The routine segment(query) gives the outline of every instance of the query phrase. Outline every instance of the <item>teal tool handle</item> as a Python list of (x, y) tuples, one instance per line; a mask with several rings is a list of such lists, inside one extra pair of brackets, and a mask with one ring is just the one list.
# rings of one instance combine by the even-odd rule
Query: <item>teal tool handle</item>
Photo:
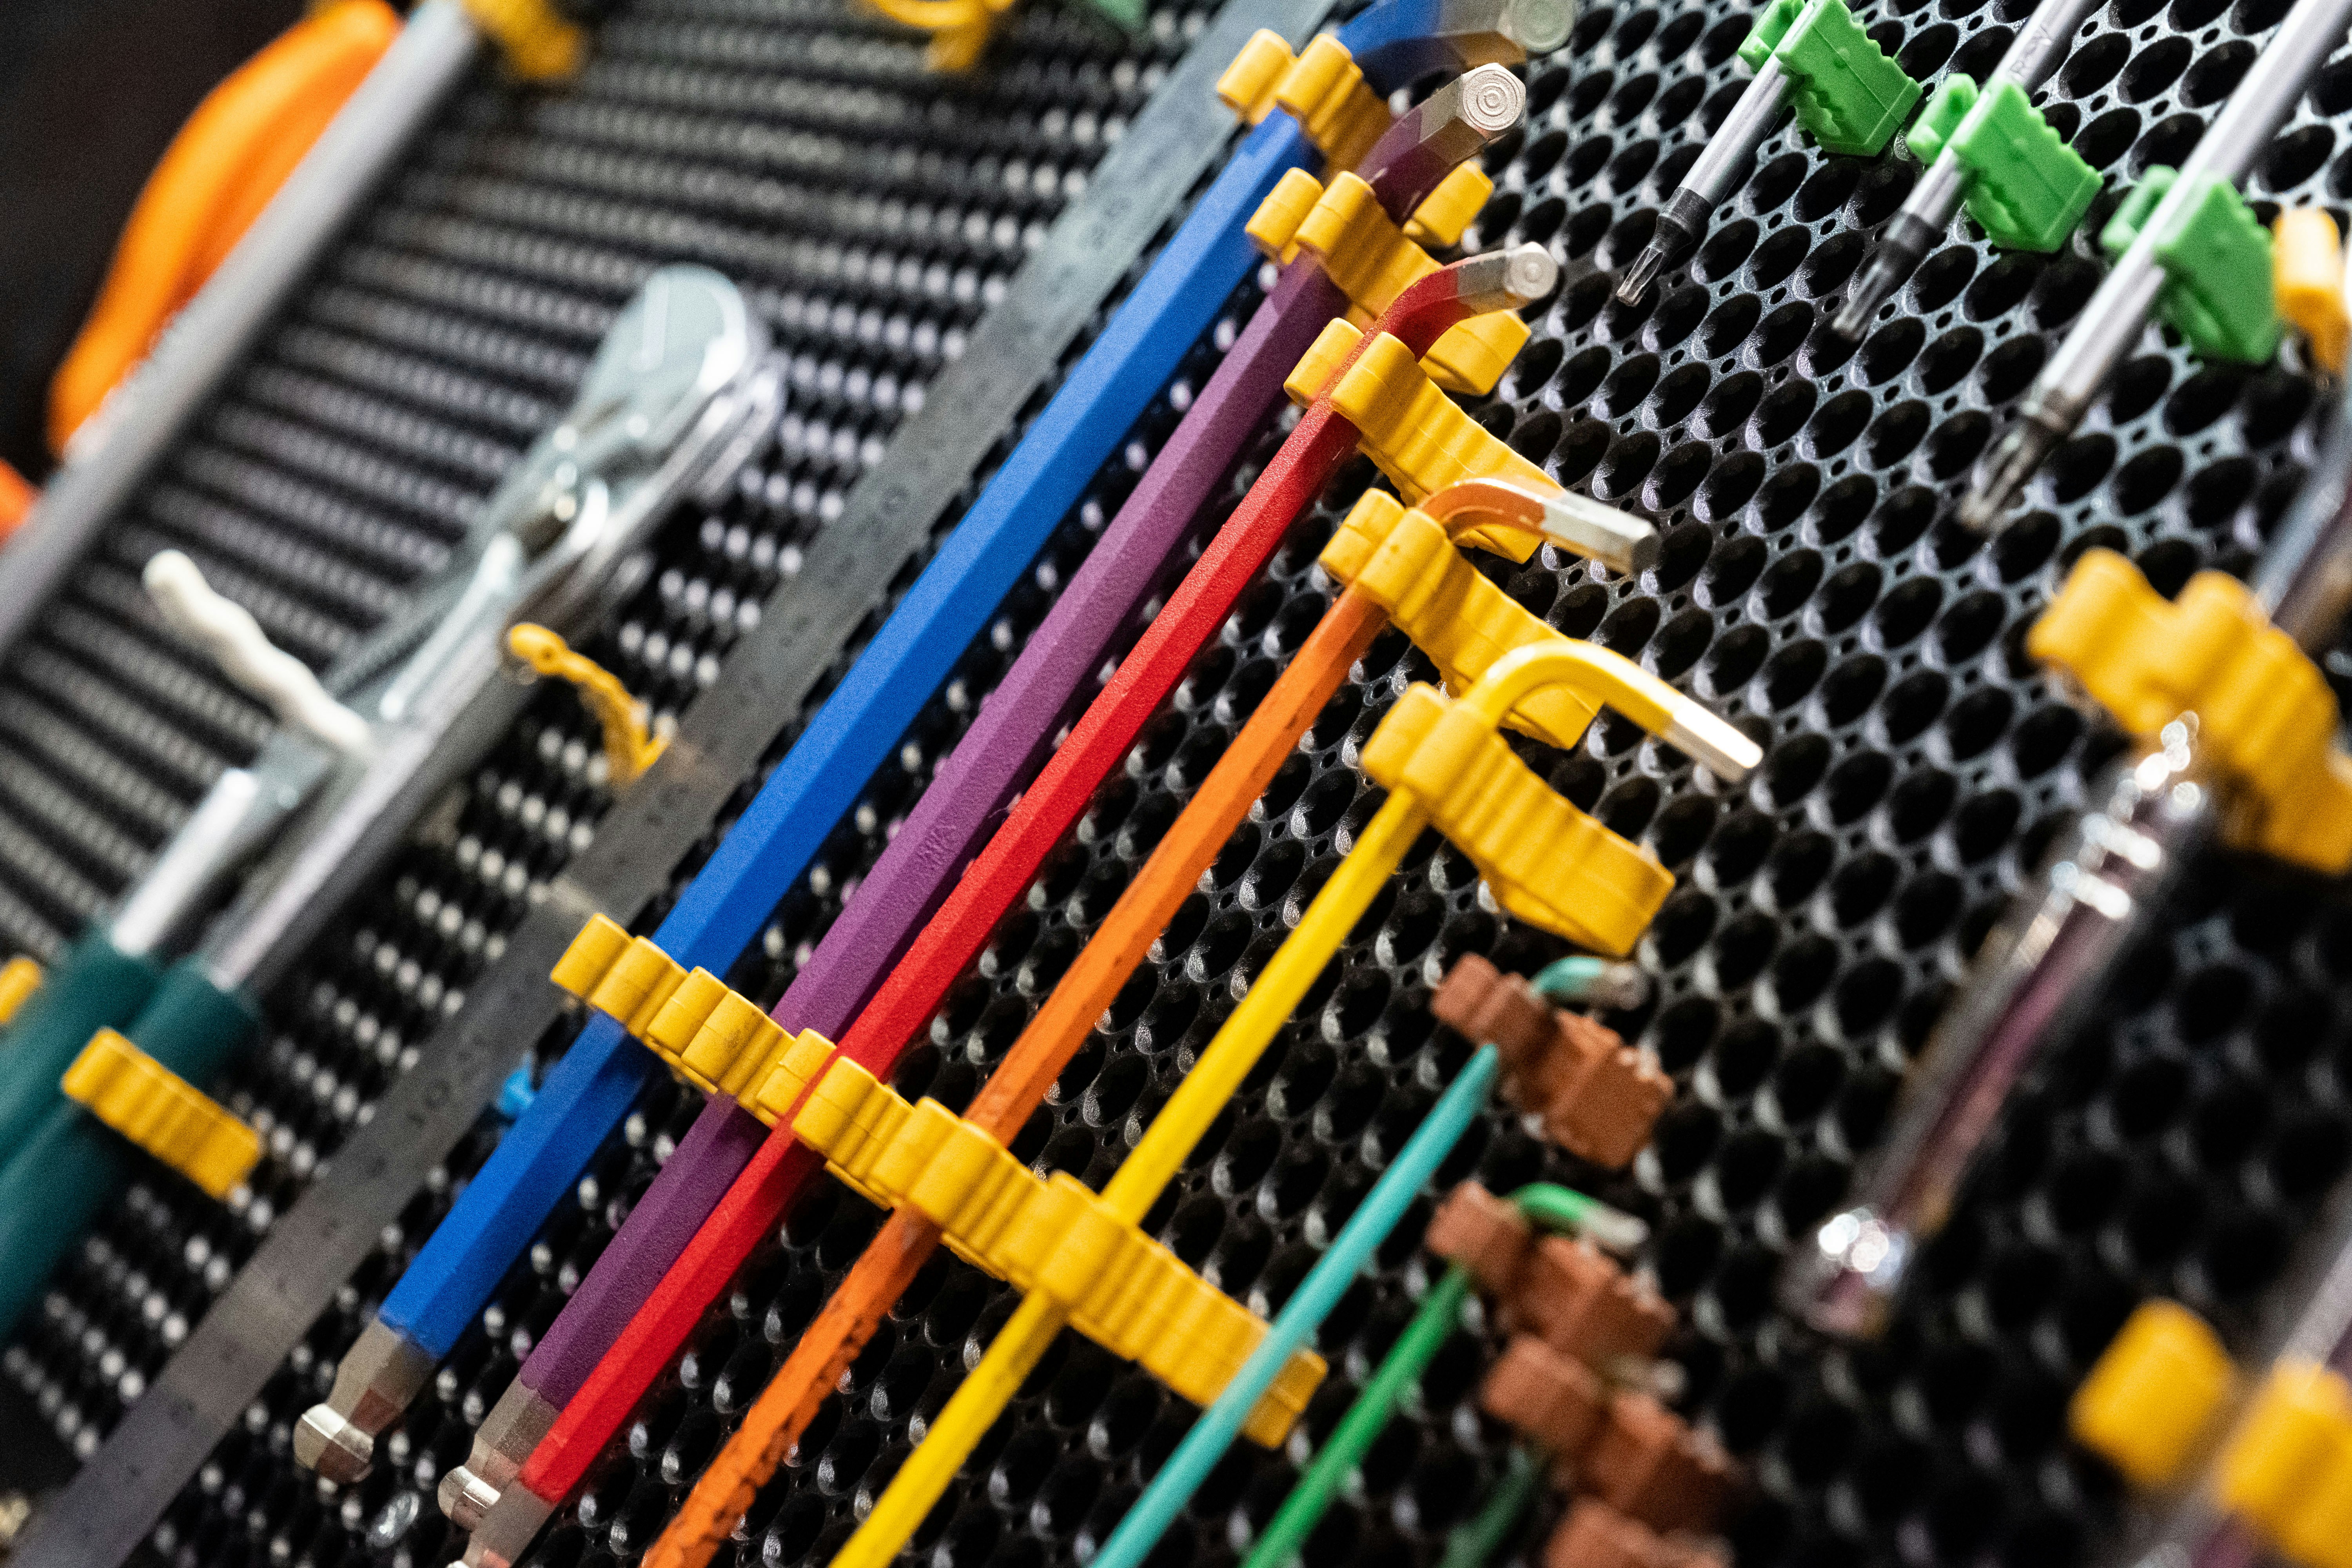
[(200, 960), (190, 957), (173, 966), (131, 1024), (121, 1026), (121, 1033), (148, 1055), (202, 1090), (260, 1030), (260, 1014), (241, 992), (224, 991), (208, 977)]
[[(56, 1080), (100, 1024), (86, 1027), (47, 1080), (52, 1106), (29, 1140), (14, 1148), (0, 1169), (0, 1342), (5, 1342), (38, 1301), (56, 1266), (68, 1256), (102, 1210), (116, 1200), (146, 1156), (60, 1094)], [(204, 1089), (257, 1031), (260, 1015), (242, 995), (215, 987), (197, 960), (189, 958), (163, 975), (136, 1017), (119, 1026), (128, 1038), (171, 1070)]]
[(103, 927), (92, 929), (56, 964), (0, 1039), (0, 1158), (9, 1158), (39, 1132), (49, 1115), (64, 1103), (58, 1080), (98, 1029), (120, 1026), (137, 1016), (163, 978), (162, 967), (150, 958), (121, 953)]
[(37, 1131), (0, 1170), (0, 1341), (11, 1340), (41, 1301), (50, 1277), (105, 1209), (118, 1201), (143, 1154), (74, 1104), (59, 1099)]

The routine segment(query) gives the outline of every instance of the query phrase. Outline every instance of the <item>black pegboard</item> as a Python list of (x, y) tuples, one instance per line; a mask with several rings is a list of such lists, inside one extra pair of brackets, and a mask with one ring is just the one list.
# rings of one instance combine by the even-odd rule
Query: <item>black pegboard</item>
[[(1995, 256), (1958, 227), (1852, 352), (1826, 334), (1843, 287), (1916, 173), (1904, 161), (1828, 158), (1782, 128), (1695, 258), (1633, 310), (1609, 302), (1610, 279), (1734, 95), (1747, 13), (1729, 5), (1588, 10), (1569, 49), (1531, 71), (1528, 126), (1489, 160), (1500, 189), (1472, 243), (1547, 242), (1569, 274), (1483, 420), (1565, 481), (1652, 517), (1666, 538), (1661, 564), (1632, 583), (1549, 555), (1494, 575), (1522, 605), (1672, 677), (1770, 745), (1749, 786), (1717, 786), (1614, 721), (1566, 757), (1523, 749), (1569, 796), (1657, 852), (1681, 881), (1640, 952), (1659, 995), (1617, 1025), (1658, 1052), (1679, 1089), (1651, 1149), (1614, 1178), (1551, 1157), (1505, 1117), (1476, 1130), (1447, 1172), (1505, 1186), (1543, 1172), (1587, 1185), (1654, 1224), (1644, 1264), (1681, 1310), (1686, 1410), (1718, 1431), (1756, 1480), (1734, 1538), (1743, 1563), (2074, 1563), (2115, 1538), (2115, 1489), (2063, 1442), (2063, 1399), (2135, 1299), (2171, 1292), (2237, 1328), (2347, 1159), (2352, 909), (2311, 881), (2220, 855), (2200, 868), (2086, 1029), (2057, 1047), (2013, 1110), (1960, 1218), (1923, 1263), (1920, 1303), (1871, 1352), (1831, 1352), (1777, 1313), (1769, 1291), (1781, 1249), (1833, 1204), (1971, 950), (2116, 743), (2052, 697), (2020, 653), (2023, 629), (2083, 547), (2122, 548), (2168, 592), (2201, 565), (2244, 570), (2310, 463), (2316, 392), (2294, 373), (2201, 367), (2153, 330), (1999, 541), (1977, 541), (1948, 521), (1957, 487), (2097, 281), (2088, 240), (2131, 176), (2184, 153), (2284, 5), (2137, 3), (2088, 22), (2043, 101), (2110, 185), (2060, 257)], [(1423, 846), (1153, 1216), (1180, 1253), (1261, 1310), (1278, 1303), (1467, 1050), (1423, 1005), (1444, 963), (1471, 950), (1524, 967), (1559, 949), (1496, 915), (1457, 854)], [(438, 1208), (430, 1194), (174, 1510), (156, 1544), (176, 1562), (428, 1564), (447, 1549), (429, 1492), (696, 1107), (667, 1085), (644, 1104), (353, 1496), (326, 1497), (289, 1468), (284, 1433)], [(1377, 804), (1354, 769), (1356, 749), (1423, 659), (1391, 634), (1378, 643), (1019, 1142), (1021, 1155), (1097, 1183), (1297, 914), (1297, 896)], [(960, 1105), (1011, 1040), (1330, 595), (1311, 563), (1339, 510), (1370, 477), (1361, 464), (1292, 539), (950, 1001), (898, 1082)], [(535, 1557), (549, 1568), (628, 1561), (640, 1552), (877, 1224), (858, 1201), (829, 1187), (752, 1261)], [(1077, 1563), (1180, 1436), (1188, 1412), (1139, 1373), (1066, 1335), (917, 1545), (941, 1568)], [(944, 1260), (929, 1268), (755, 1509), (735, 1553), (745, 1568), (818, 1568), (1011, 1308), (1009, 1293)], [(1305, 1553), (1310, 1568), (1431, 1562), (1496, 1468), (1507, 1439), (1471, 1408), (1482, 1350), (1454, 1343)], [(972, 701), (1066, 571), (1052, 571), (914, 736), (907, 776), (879, 785), (735, 980), (775, 996)], [(1322, 1436), (1429, 1282), (1414, 1215), (1320, 1336), (1334, 1372), (1305, 1425)], [(2352, 61), (2324, 70), (2251, 184), (2258, 207), (2342, 196), (2335, 143), (2352, 118)], [(1993, 63), (2023, 5), (1862, 6), (1871, 35), (1916, 75)], [(1229, 1461), (1172, 1532), (1165, 1561), (1231, 1561), (1287, 1489), (1297, 1448)], [(577, 191), (520, 213), (456, 183), (451, 198), (520, 226), (585, 209)], [(619, 166), (593, 173), (604, 202), (635, 201)], [(648, 76), (633, 89), (667, 112), (683, 94)], [(55, 1354), (80, 1364), (66, 1320)]]
[[(844, 4), (656, 0), (602, 33), (590, 67), (560, 98), (521, 93), (486, 76), (466, 91), (220, 399), (11, 658), (0, 706), (0, 947), (46, 952), (71, 922), (50, 902), (22, 930), (7, 927), (10, 890), (83, 889), (89, 912), (134, 878), (218, 768), (248, 758), (266, 731), (261, 713), (163, 631), (137, 588), (136, 566), (163, 543), (184, 547), (289, 647), (320, 660), (385, 612), (446, 553), (413, 523), (426, 510), (453, 533), (516, 455), (562, 411), (607, 323), (653, 268), (680, 258), (726, 265), (766, 321), (789, 369), (791, 401), (772, 444), (716, 507), (682, 509), (657, 535), (648, 584), (587, 647), (666, 722), (714, 682), (725, 652), (752, 626), (940, 370), (1209, 15), (1171, 8), (1131, 41), (1048, 9), (1009, 28), (1017, 68), (950, 83), (922, 68), (919, 41)], [(269, 999), (268, 1040), (212, 1088), (269, 1138), (250, 1202), (232, 1213), (160, 1174), (135, 1186), (5, 1355), (5, 1370), (70, 1454), (89, 1455), (258, 1243), (464, 994), (553, 875), (592, 841), (611, 796), (593, 723), (567, 692), (551, 688)], [(637, 180), (629, 205), (583, 206), (574, 187), (618, 167)], [(918, 736), (873, 787), (887, 800), (928, 765)], [(1032, 592), (1010, 598), (992, 637), (1018, 640), (1043, 605)], [(453, 1177), (440, 1171), (404, 1233), (420, 1241)], [(1008, 416), (997, 460), (1052, 387)], [(779, 37), (792, 38), (797, 76), (778, 73)], [(1039, 562), (1049, 580), (1079, 531)], [(0, 1452), (0, 1486), (19, 1474)]]

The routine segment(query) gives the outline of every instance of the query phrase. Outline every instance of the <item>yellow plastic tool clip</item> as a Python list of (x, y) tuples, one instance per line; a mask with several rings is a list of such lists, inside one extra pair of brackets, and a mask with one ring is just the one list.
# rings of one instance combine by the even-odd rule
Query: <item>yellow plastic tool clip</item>
[(2234, 1367), (2216, 1334), (2199, 1316), (2174, 1302), (2157, 1298), (2136, 1309), (2077, 1390), (2069, 1406), (2069, 1426), (2077, 1442), (2105, 1458), (2132, 1485), (2151, 1490), (2171, 1485), (2199, 1451), (2234, 1384)]
[(562, 637), (542, 626), (521, 622), (509, 630), (508, 644), (511, 652), (541, 675), (561, 679), (572, 685), (600, 723), (610, 779), (615, 788), (633, 783), (664, 752), (667, 740), (649, 734), (646, 705), (632, 697), (617, 678), (589, 658), (572, 650)]
[[(1317, 256), (1352, 305), (1349, 320), (1358, 328), (1369, 327), (1405, 288), (1439, 268), (1408, 226), (1402, 229), (1386, 215), (1369, 184), (1352, 173), (1337, 174), (1327, 186), (1302, 170), (1287, 172), (1258, 208), (1246, 230), (1255, 246), (1270, 257), (1286, 262), (1303, 250)], [(1497, 310), (1456, 324), (1433, 343), (1423, 363), (1439, 384), (1452, 391), (1482, 395), (1491, 390), (1531, 333), (1515, 313)], [(1491, 193), (1491, 183), (1474, 167), (1456, 169), (1423, 205), (1414, 218), (1452, 226), (1451, 245)]]
[(892, 21), (933, 34), (925, 54), (926, 68), (944, 72), (962, 72), (975, 66), (984, 52), (997, 20), (1010, 8), (1011, 0), (868, 0), (875, 9)]
[[(1265, 1321), (1208, 1284), (1166, 1247), (1113, 1213), (1098, 1195), (1065, 1172), (1042, 1180), (999, 1143), (931, 1099), (911, 1105), (865, 1069), (845, 1059), (832, 1064), (792, 1122), (794, 1134), (826, 1156), (835, 1173), (878, 1205), (907, 1205), (939, 1225), (950, 1249), (992, 1274), (1057, 1303), (1076, 1328), (1115, 1354), (1138, 1363), (1183, 1398), (1202, 1406), (1217, 1398), (1267, 1331)], [(1269, 1448), (1282, 1442), (1325, 1373), (1325, 1364), (1312, 1352), (1292, 1355), (1243, 1428), (1245, 1436)]]
[(1276, 94), (1284, 79), (1297, 61), (1284, 37), (1269, 29), (1261, 28), (1252, 35), (1215, 84), (1216, 95), (1244, 124), (1255, 127), (1277, 107)]
[(803, 1079), (814, 1076), (832, 1054), (833, 1045), (811, 1030), (791, 1037), (762, 1010), (704, 968), (688, 972), (647, 938), (634, 938), (605, 916), (593, 915), (550, 973), (556, 986), (614, 1019), (682, 1079), (707, 1092), (731, 1095), (757, 1112), (748, 1096), (780, 1064), (798, 1062)]
[(38, 963), (29, 957), (19, 955), (0, 967), (0, 1027), (8, 1024), (42, 983), (43, 972)]
[(1277, 107), (1292, 114), (1309, 141), (1334, 167), (1347, 168), (1360, 161), (1393, 121), (1385, 102), (1370, 89), (1347, 47), (1330, 34), (1318, 36), (1295, 58), (1280, 35), (1262, 28), (1248, 40), (1216, 84), (1217, 97), (1244, 122), (1255, 127)]
[[(1383, 332), (1335, 384), (1331, 378), (1362, 333), (1344, 321), (1329, 322), (1285, 382), (1285, 391), (1295, 403), (1305, 406), (1328, 386), (1333, 408), (1358, 428), (1360, 447), (1394, 484), (1409, 505), (1470, 479), (1502, 479), (1549, 496), (1565, 493), (1556, 480), (1461, 411), (1397, 339)], [(1519, 563), (1530, 557), (1540, 542), (1524, 531), (1504, 528), (1469, 531), (1461, 541)]]
[(586, 41), (582, 30), (563, 18), (549, 0), (460, 0), (478, 27), (499, 46), (511, 70), (525, 80), (546, 81), (567, 78), (576, 72), (585, 58)]
[(2200, 753), (2238, 787), (2229, 807), (2227, 836), (2237, 845), (2334, 876), (2352, 867), (2352, 757), (2335, 748), (2338, 707), (2320, 670), (2286, 635), (2275, 629), (2245, 585), (2218, 572), (2200, 573), (2169, 603), (2158, 595), (2130, 562), (2111, 551), (2086, 552), (2027, 638), (2031, 655), (2063, 670), (2137, 737), (2152, 738), (2183, 714), (2195, 714)]
[[(2315, 1363), (2279, 1364), (2263, 1383), (2218, 1461), (2215, 1486), (2218, 1500), (2282, 1549), (2314, 1533), (2304, 1513), (2325, 1494), (2324, 1481), (2352, 1448), (2352, 1387), (2340, 1373)], [(2344, 1548), (2339, 1544), (2330, 1555), (2340, 1561)]]
[[(1390, 620), (1437, 665), (1450, 691), (1465, 691), (1502, 656), (1560, 635), (1496, 586), (1454, 545), (1443, 525), (1420, 510), (1410, 510), (1384, 492), (1368, 489), (1350, 510), (1318, 560), (1327, 573), (1343, 586), (1353, 586), (1386, 612)], [(1560, 749), (1575, 747), (1599, 710), (1596, 702), (1564, 687), (1546, 687), (1516, 706), (1507, 723)]]
[(116, 1030), (100, 1029), (68, 1068), (59, 1084), (66, 1097), (82, 1105), (98, 1120), (217, 1200), (226, 1200), (248, 1176), (263, 1152), (260, 1137), (226, 1110), (137, 1047)]
[(2305, 336), (2314, 360), (2332, 374), (2343, 374), (2348, 340), (2352, 340), (2352, 318), (2347, 314), (2343, 250), (2336, 223), (2324, 209), (2300, 208), (2282, 211), (2272, 228), (2274, 295), (2279, 314)]
[(1520, 761), (1498, 731), (1432, 686), (1411, 686), (1375, 731), (1361, 754), (1365, 774), (1390, 790), (1409, 790), (1434, 826), (1473, 860), (1498, 903), (1513, 914), (1582, 945), (1619, 957), (1629, 952), (1674, 886), (1674, 878), (1656, 860), (1572, 805)]

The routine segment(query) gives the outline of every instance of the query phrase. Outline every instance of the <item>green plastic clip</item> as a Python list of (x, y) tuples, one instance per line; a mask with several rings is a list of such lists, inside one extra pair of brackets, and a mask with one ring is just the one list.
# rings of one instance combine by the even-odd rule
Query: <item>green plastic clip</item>
[(1861, 31), (1843, 0), (1774, 0), (1759, 16), (1738, 55), (1754, 71), (1768, 58), (1777, 58), (1790, 85), (1790, 99), (1800, 124), (1830, 153), (1852, 155), (1876, 155), (1922, 96), (1923, 89)]
[[(2247, 363), (2264, 363), (2275, 353), (2281, 331), (2275, 303), (2271, 237), (2228, 180), (2209, 174), (2199, 178), (2198, 188), (2155, 242), (2154, 254), (2168, 278), (2158, 298), (2158, 311), (2202, 357)], [(2177, 171), (2155, 165), (2129, 193), (2099, 237), (2109, 258), (2118, 258), (2136, 240), (2142, 226), (2175, 183)]]
[(2043, 253), (2056, 251), (2074, 229), (2102, 186), (2100, 176), (2056, 134), (2016, 82), (2005, 79), (1985, 93), (1968, 77), (1955, 74), (1944, 80), (1905, 140), (1923, 163), (1932, 163), (1948, 146), (1969, 174), (1965, 209), (1994, 243), (2004, 247)]

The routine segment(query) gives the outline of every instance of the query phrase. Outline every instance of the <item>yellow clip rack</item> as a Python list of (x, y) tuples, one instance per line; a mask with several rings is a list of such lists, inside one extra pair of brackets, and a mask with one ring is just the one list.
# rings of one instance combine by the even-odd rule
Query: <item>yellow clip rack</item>
[(632, 937), (605, 916), (594, 915), (583, 926), (550, 975), (559, 988), (614, 1018), (684, 1080), (709, 1093), (728, 1094), (755, 1111), (749, 1094), (779, 1063), (798, 1062), (804, 1077), (819, 1070), (834, 1047), (812, 1030), (791, 1037), (766, 1014), (704, 968), (688, 972), (648, 939)]
[[(1409, 510), (1383, 491), (1367, 490), (1351, 510), (1318, 560), (1339, 584), (1354, 587), (1387, 613), (1388, 618), (1437, 665), (1449, 689), (1458, 693), (1476, 682), (1497, 659), (1513, 651), (1557, 637), (1557, 631), (1511, 599), (1452, 543), (1444, 527), (1421, 510)], [(1563, 750), (1576, 745), (1598, 711), (1598, 705), (1585, 694), (1565, 687), (1549, 687), (1529, 694), (1505, 722)]]
[[(1003, 1147), (933, 1100), (911, 1105), (856, 1064), (836, 1059), (809, 1095), (792, 1126), (796, 1135), (826, 1156), (835, 1173), (878, 1205), (907, 1205), (939, 1224), (951, 1250), (993, 1275), (1056, 1303), (1079, 1331), (1123, 1359), (1132, 1360), (1188, 1401), (1205, 1406), (1219, 1395), (1267, 1331), (1265, 1321), (1208, 1284), (1163, 1246), (1116, 1215), (1098, 1195), (1065, 1172), (1041, 1180)], [(1325, 1373), (1321, 1358), (1303, 1350), (1292, 1357), (1243, 1428), (1255, 1442), (1272, 1447), (1285, 1437)], [(797, 1084), (784, 1082), (761, 1096), (766, 1107), (797, 1097)]]
[(1319, 35), (1294, 58), (1285, 39), (1270, 30), (1261, 29), (1247, 41), (1215, 86), (1220, 100), (1247, 124), (1255, 126), (1277, 107), (1294, 115), (1309, 142), (1336, 167), (1349, 168), (1362, 158), (1393, 121), (1385, 103), (1369, 87), (1347, 47), (1331, 35)]
[(260, 1138), (238, 1119), (112, 1029), (100, 1029), (69, 1066), (59, 1085), (68, 1098), (84, 1106), (96, 1119), (218, 1200), (226, 1200), (248, 1176), (263, 1152)]
[[(1317, 256), (1350, 303), (1349, 323), (1359, 331), (1369, 326), (1405, 289), (1440, 266), (1416, 240), (1427, 238), (1429, 226), (1452, 226), (1451, 244), (1491, 193), (1491, 184), (1475, 169), (1465, 165), (1439, 185), (1404, 229), (1389, 218), (1368, 183), (1349, 172), (1336, 174), (1328, 186), (1302, 170), (1288, 171), (1258, 208), (1246, 230), (1255, 246), (1270, 257), (1286, 261), (1303, 250)], [(1452, 326), (1431, 348), (1424, 361), (1428, 373), (1447, 390), (1471, 394), (1489, 393), (1531, 333), (1524, 322), (1512, 312), (1496, 310)]]

